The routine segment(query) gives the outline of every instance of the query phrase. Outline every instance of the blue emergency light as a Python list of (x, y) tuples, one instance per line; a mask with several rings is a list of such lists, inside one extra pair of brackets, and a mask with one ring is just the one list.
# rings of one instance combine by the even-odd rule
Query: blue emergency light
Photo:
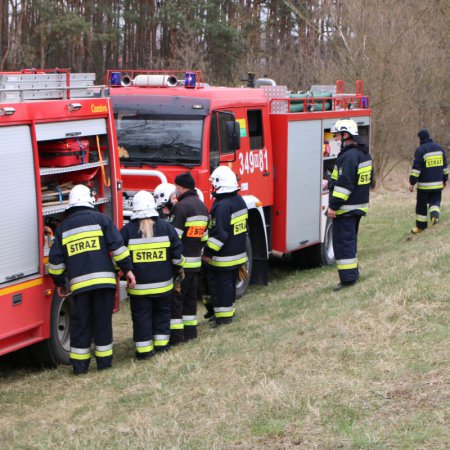
[(110, 85), (113, 86), (121, 86), (121, 73), (119, 72), (111, 72), (110, 77)]
[(185, 88), (195, 88), (196, 86), (196, 73), (194, 72), (186, 72), (185, 75), (185, 80), (184, 84)]

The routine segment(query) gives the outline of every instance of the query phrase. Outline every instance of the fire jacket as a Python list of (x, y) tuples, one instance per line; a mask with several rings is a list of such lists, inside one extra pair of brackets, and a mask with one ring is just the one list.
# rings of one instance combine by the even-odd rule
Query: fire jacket
[(129, 288), (127, 292), (131, 295), (158, 295), (169, 293), (173, 288), (173, 265), (181, 267), (184, 265), (184, 258), (182, 254), (182, 244), (173, 226), (163, 219), (158, 218), (154, 218), (153, 237), (149, 238), (143, 238), (139, 229), (140, 225), (140, 220), (135, 220), (131, 221), (122, 228), (121, 233), (125, 244), (128, 248), (131, 254), (133, 266), (133, 270), (136, 280), (136, 284), (134, 288)]
[(75, 294), (100, 288), (116, 288), (116, 275), (112, 258), (124, 273), (132, 269), (130, 254), (119, 232), (111, 220), (106, 216), (92, 209), (83, 207), (76, 207), (56, 230), (54, 241), (50, 250), (49, 259), (49, 273), (57, 286), (64, 286), (66, 273), (69, 280), (71, 292)]
[(422, 190), (431, 191), (442, 190), (444, 186), (444, 182), (448, 181), (448, 169), (446, 155), (442, 147), (429, 138), (424, 141), (416, 150), (413, 165), (410, 174), (410, 184), (414, 186), (417, 182), (417, 189)]
[(186, 260), (184, 267), (185, 270), (199, 271), (201, 267), (201, 259), (203, 244), (207, 239), (208, 235), (207, 229), (209, 218), (208, 209), (198, 196), (196, 191), (191, 189), (180, 196), (178, 202), (175, 206), (171, 222), (182, 240), (183, 248), (183, 254)]
[(339, 154), (331, 176), (330, 185), (330, 192), (329, 207), (336, 211), (336, 215), (364, 215), (368, 212), (370, 188), (373, 181), (372, 163), (372, 159), (367, 146), (363, 144), (352, 143), (342, 148)]
[(237, 267), (247, 262), (246, 245), (248, 212), (245, 202), (236, 192), (226, 194), (217, 194), (211, 210), (210, 215), (208, 238), (204, 251), (204, 255), (210, 257), (208, 263), (209, 267), (224, 270), (229, 270)]

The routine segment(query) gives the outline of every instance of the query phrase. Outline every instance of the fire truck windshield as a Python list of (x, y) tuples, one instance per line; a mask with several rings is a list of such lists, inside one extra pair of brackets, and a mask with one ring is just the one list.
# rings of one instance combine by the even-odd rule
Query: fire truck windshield
[(116, 115), (116, 124), (118, 143), (126, 152), (122, 153), (121, 158), (122, 162), (126, 162), (127, 158), (131, 161), (153, 164), (165, 164), (198, 165), (201, 161), (201, 150), (203, 126), (203, 117), (196, 116), (154, 115), (140, 114), (128, 112)]

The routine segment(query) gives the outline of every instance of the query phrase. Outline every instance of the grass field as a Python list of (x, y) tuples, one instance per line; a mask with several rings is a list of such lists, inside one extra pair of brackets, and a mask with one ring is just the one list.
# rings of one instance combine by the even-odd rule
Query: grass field
[(338, 281), (335, 267), (294, 272), (284, 261), (273, 261), (269, 287), (252, 287), (248, 295), (237, 303), (237, 321), (230, 326), (212, 330), (201, 320), (199, 339), (146, 362), (134, 362), (129, 311), (126, 304), (115, 317), (115, 367), (110, 371), (98, 373), (94, 370), (84, 377), (73, 378), (68, 367), (45, 371), (23, 367), (4, 367), (0, 372), (0, 448), (5, 449), (328, 449), (450, 449), (450, 367), (449, 363), (450, 211), (448, 190), (444, 194), (442, 221), (439, 225), (418, 236), (411, 236), (409, 231), (414, 222), (414, 196), (408, 192), (378, 192), (373, 195), (370, 215), (361, 222), (358, 257), (361, 265), (361, 283), (345, 291), (333, 292), (332, 288)]

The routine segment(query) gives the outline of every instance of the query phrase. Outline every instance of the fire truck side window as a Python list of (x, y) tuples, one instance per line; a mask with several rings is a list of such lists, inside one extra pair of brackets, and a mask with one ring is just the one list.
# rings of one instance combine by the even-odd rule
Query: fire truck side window
[(247, 112), (248, 116), (248, 124), (249, 132), (250, 148), (251, 150), (263, 148), (264, 144), (263, 136), (263, 132), (262, 111), (260, 110), (250, 110)]
[(210, 136), (210, 167), (211, 171), (217, 167), (219, 163), (219, 140), (218, 131), (217, 118), (217, 114), (218, 113), (214, 112), (211, 117)]
[(210, 168), (212, 170), (219, 165), (220, 155), (234, 154), (235, 150), (227, 147), (227, 133), (226, 124), (234, 119), (234, 115), (229, 112), (223, 112), (217, 111), (212, 113), (211, 117), (210, 138)]
[(218, 116), (219, 133), (220, 153), (223, 154), (234, 154), (234, 149), (227, 148), (227, 142), (226, 123), (232, 120), (233, 116), (229, 113), (219, 113)]

